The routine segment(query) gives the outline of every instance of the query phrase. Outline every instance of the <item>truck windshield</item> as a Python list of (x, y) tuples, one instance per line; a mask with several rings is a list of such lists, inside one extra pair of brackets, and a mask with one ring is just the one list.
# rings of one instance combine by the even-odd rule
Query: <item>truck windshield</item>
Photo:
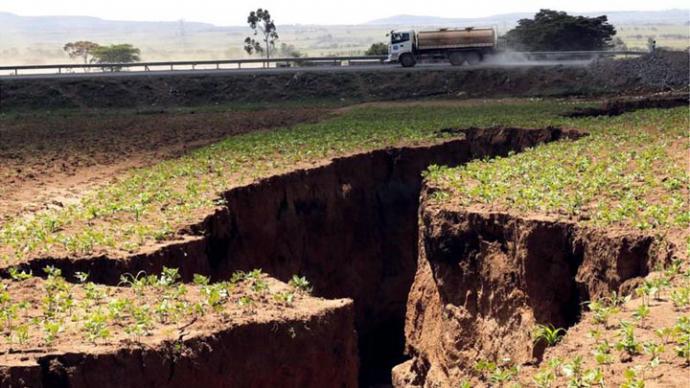
[(391, 43), (393, 44), (405, 42), (409, 40), (410, 38), (410, 34), (408, 33), (392, 33), (391, 36)]

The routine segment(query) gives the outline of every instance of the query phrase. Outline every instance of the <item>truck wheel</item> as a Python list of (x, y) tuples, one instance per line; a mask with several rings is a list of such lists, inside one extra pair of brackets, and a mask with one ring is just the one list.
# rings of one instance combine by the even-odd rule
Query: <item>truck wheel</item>
[(467, 61), (469, 65), (475, 65), (481, 62), (482, 59), (480, 54), (477, 52), (470, 52), (466, 53), (465, 58)]
[(409, 54), (405, 54), (400, 58), (400, 62), (403, 67), (414, 67), (416, 64), (416, 60), (413, 55)]
[(464, 53), (460, 52), (452, 52), (454, 53), (450, 53), (448, 57), (450, 62), (453, 66), (460, 66), (464, 63), (466, 59)]

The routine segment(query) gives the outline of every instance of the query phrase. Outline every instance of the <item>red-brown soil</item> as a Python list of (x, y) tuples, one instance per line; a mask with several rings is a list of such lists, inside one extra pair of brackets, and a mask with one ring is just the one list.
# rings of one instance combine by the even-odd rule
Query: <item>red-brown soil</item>
[[(238, 306), (236, 299), (251, 292), (247, 286), (234, 289), (229, 302), (222, 310), (163, 325), (158, 324), (149, 335), (134, 339), (125, 333), (125, 328), (133, 323), (131, 317), (120, 319), (111, 330), (111, 337), (91, 342), (86, 339), (78, 316), (63, 322), (64, 329), (53, 343), (46, 344), (40, 332), (32, 333), (25, 343), (0, 346), (0, 384), (4, 387), (203, 387), (270, 387), (274, 386), (297, 387), (356, 387), (358, 367), (354, 315), (351, 300), (324, 300), (297, 293), (290, 305), (280, 304), (270, 298), (270, 293), (287, 288), (284, 283), (267, 278), (268, 289), (259, 297), (255, 297), (251, 306)], [(7, 289), (13, 299), (31, 303), (32, 308), (22, 313), (42, 319), (43, 280), (34, 278), (23, 282), (3, 281), (3, 288)], [(137, 300), (131, 288), (110, 288), (105, 291), (109, 299)], [(189, 287), (189, 304), (202, 299), (196, 287)], [(72, 290), (75, 300), (84, 301), (83, 291), (76, 287)], [(90, 308), (108, 310), (108, 301), (104, 299)], [(157, 290), (148, 290), (142, 297), (152, 299), (157, 297), (146, 294)]]
[[(565, 342), (548, 351), (547, 357), (559, 356), (566, 359), (579, 354), (585, 359), (588, 367), (594, 367), (591, 353), (593, 340), (586, 338), (593, 326), (582, 318), (584, 302), (609, 296), (613, 291), (628, 295), (658, 264), (668, 264), (675, 253), (675, 247), (664, 243), (655, 236), (632, 231), (591, 229), (551, 218), (516, 216), (506, 213), (436, 204), (428, 198), (434, 189), (428, 187), (424, 189), (420, 213), (419, 258), (415, 280), (408, 297), (405, 329), (406, 351), (413, 358), (393, 369), (393, 382), (396, 387), (457, 386), (461, 380), (472, 381), (473, 386), (490, 386), (488, 382), (477, 377), (474, 367), (479, 360), (506, 360), (523, 367), (520, 381), (532, 385), (531, 375), (544, 357), (544, 346), (533, 341), (532, 333), (536, 324), (548, 324), (564, 328), (574, 327), (566, 336)], [(687, 377), (687, 371), (676, 358), (655, 371), (655, 386), (674, 386)], [(626, 365), (619, 362), (604, 366), (607, 384), (623, 382)], [(673, 326), (676, 318), (662, 317), (648, 327), (647, 332), (637, 334), (647, 339), (653, 339), (654, 328)], [(654, 316), (672, 311), (667, 300), (655, 308)], [(617, 318), (631, 318), (634, 301)], [(561, 377), (554, 386), (566, 386), (565, 378)]]
[(234, 110), (192, 110), (139, 112), (113, 110), (39, 114), (21, 113), (0, 117), (0, 221), (12, 215), (40, 209), (46, 206), (60, 206), (76, 199), (85, 191), (103, 183), (127, 169), (151, 164), (166, 158), (174, 157), (197, 147), (217, 141), (225, 137), (257, 130), (290, 126), (302, 122), (312, 122), (326, 117), (330, 111), (322, 108), (296, 108), (290, 109)]

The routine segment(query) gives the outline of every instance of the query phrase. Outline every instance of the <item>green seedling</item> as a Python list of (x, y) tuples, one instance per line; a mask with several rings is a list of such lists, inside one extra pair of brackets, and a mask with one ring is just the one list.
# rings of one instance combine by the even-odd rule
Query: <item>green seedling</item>
[(639, 321), (641, 326), (644, 324), (644, 320), (649, 316), (651, 311), (648, 305), (644, 304), (641, 304), (633, 313), (633, 317), (637, 320)]
[(555, 328), (552, 324), (544, 325), (538, 324), (533, 333), (533, 339), (535, 344), (543, 342), (549, 347), (556, 345), (562, 338), (565, 333), (565, 329), (561, 328)]
[(309, 294), (312, 292), (312, 288), (309, 281), (305, 277), (301, 277), (297, 275), (293, 275), (288, 284), (292, 287), (302, 292)]
[(670, 298), (676, 310), (681, 311), (688, 309), (690, 306), (690, 285), (685, 287), (680, 287), (671, 291)]
[(110, 336), (110, 332), (108, 328), (107, 316), (100, 311), (101, 310), (97, 310), (89, 316), (84, 324), (84, 328), (86, 333), (86, 338), (91, 342), (95, 344), (97, 340), (101, 339), (105, 340)]
[(27, 272), (20, 270), (15, 267), (8, 268), (8, 272), (12, 280), (16, 281), (20, 281), (27, 280), (33, 277), (31, 271)]
[(645, 384), (643, 379), (639, 378), (637, 373), (634, 369), (628, 368), (624, 373), (625, 380), (621, 387), (622, 388), (644, 388)]
[(633, 356), (639, 354), (641, 350), (641, 345), (636, 341), (634, 333), (634, 326), (628, 322), (621, 321), (620, 326), (619, 341), (615, 344), (616, 349), (620, 351), (625, 351), (628, 355)]
[(293, 305), (294, 299), (294, 293), (286, 291), (282, 291), (284, 292), (278, 292), (273, 295), (274, 299), (279, 303), (289, 306)]

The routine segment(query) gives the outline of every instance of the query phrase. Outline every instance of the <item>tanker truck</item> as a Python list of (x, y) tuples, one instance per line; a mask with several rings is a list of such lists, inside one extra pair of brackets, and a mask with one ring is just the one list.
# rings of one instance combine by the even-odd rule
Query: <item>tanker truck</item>
[(471, 27), (460, 29), (442, 29), (431, 31), (390, 31), (389, 55), (386, 63), (399, 63), (404, 67), (412, 67), (420, 60), (424, 58), (447, 60), (453, 65), (459, 66), (465, 63), (473, 65), (482, 61), (487, 54), (491, 54), (496, 49), (497, 39), (496, 31), (492, 28), (476, 28)]

